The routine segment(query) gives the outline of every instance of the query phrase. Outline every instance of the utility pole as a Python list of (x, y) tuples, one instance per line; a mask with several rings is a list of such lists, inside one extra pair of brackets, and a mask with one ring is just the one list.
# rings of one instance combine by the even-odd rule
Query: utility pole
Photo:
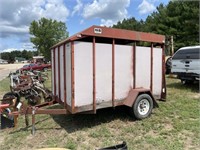
[(173, 37), (172, 35), (170, 40), (171, 48), (171, 57), (174, 53), (174, 48)]

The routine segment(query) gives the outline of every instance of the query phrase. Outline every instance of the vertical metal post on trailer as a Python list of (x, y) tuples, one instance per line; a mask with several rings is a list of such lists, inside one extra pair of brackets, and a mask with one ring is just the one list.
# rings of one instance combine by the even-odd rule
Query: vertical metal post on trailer
[(72, 40), (71, 45), (71, 91), (72, 89), (71, 98), (71, 103), (72, 113), (74, 113), (75, 109), (75, 78), (74, 80), (75, 76), (74, 77), (75, 73), (74, 66), (75, 68), (74, 63), (74, 43)]
[(35, 107), (33, 107), (32, 112), (32, 133), (34, 136), (35, 132)]
[(112, 106), (115, 107), (115, 101), (114, 103), (115, 97), (115, 39), (113, 39), (112, 42)]
[(136, 79), (135, 81), (136, 75), (136, 70), (135, 72), (136, 68), (135, 70), (136, 64), (136, 42), (134, 42), (133, 47), (133, 63), (132, 61), (133, 67), (133, 89), (135, 89), (136, 85)]
[(56, 69), (55, 64), (55, 49), (57, 48), (54, 48), (53, 51), (53, 62), (54, 66), (53, 64), (53, 69), (54, 73), (53, 71), (54, 75), (54, 80), (53, 78), (54, 82), (54, 86), (53, 84), (54, 88), (54, 95), (56, 95), (56, 82), (55, 84), (56, 80), (56, 74), (55, 67)]
[(165, 56), (164, 45), (163, 43), (161, 47), (162, 49), (162, 76), (161, 81), (162, 79), (161, 83), (162, 81), (161, 95), (161, 99), (165, 100), (166, 98), (166, 94), (167, 90), (166, 92), (166, 87), (165, 72)]
[(150, 64), (151, 62), (150, 67), (151, 67), (150, 70), (150, 89), (152, 93), (153, 87), (153, 43), (151, 43), (151, 53), (150, 54), (151, 60)]
[(60, 46), (58, 46), (58, 88), (59, 92), (58, 90), (58, 95), (59, 101), (61, 99), (61, 95), (60, 82)]
[(95, 37), (93, 37), (92, 53), (92, 59), (93, 57), (92, 63), (93, 61), (92, 65), (93, 63), (93, 112), (96, 113), (96, 49), (95, 45), (96, 46), (95, 44), (96, 40), (95, 42)]
[(63, 46), (63, 60), (64, 66), (63, 64), (64, 70), (64, 108), (67, 109), (67, 102), (66, 104), (67, 97), (66, 92), (67, 94), (66, 89), (67, 91), (66, 84), (66, 43), (64, 43)]

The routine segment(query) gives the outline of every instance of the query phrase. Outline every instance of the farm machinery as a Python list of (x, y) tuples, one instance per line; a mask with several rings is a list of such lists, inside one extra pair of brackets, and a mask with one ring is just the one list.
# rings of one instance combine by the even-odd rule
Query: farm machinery
[[(44, 84), (45, 81), (48, 77), (48, 75), (40, 72), (41, 71), (37, 71), (31, 72), (27, 71), (22, 74), (18, 74), (18, 75), (14, 74), (10, 74), (10, 92), (4, 94), (3, 98), (1, 101), (0, 107), (1, 117), (1, 128), (12, 127), (16, 126), (17, 122), (17, 118), (19, 114), (25, 114), (25, 120), (27, 127), (28, 125), (28, 115), (27, 117), (29, 107), (33, 107), (37, 105), (41, 104), (42, 100), (44, 100), (44, 102), (48, 102), (52, 101), (52, 96), (51, 91), (46, 88)], [(7, 125), (4, 124), (8, 121)]]

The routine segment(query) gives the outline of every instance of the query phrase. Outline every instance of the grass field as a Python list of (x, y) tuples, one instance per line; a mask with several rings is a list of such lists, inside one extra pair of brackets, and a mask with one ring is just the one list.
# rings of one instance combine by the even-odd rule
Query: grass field
[[(0, 149), (4, 150), (9, 149), (21, 149), (19, 150), (35, 149), (47, 147), (59, 147), (73, 149), (82, 149), (93, 150), (99, 148), (120, 144), (122, 141), (126, 141), (127, 145), (130, 150), (136, 149), (155, 150), (178, 150), (187, 149), (196, 150), (200, 148), (200, 101), (199, 86), (198, 84), (192, 85), (182, 85), (179, 80), (167, 77), (167, 98), (166, 102), (159, 101), (159, 108), (153, 110), (151, 117), (141, 121), (136, 121), (127, 114), (126, 108), (122, 107), (114, 109), (104, 109), (97, 111), (97, 115), (36, 115), (36, 134), (31, 136), (31, 125), (27, 128), (25, 127), (24, 116), (20, 116), (18, 127), (14, 129), (8, 129), (0, 131)], [(8, 78), (0, 82), (0, 97), (9, 90), (9, 81)], [(49, 82), (48, 85), (50, 87)]]

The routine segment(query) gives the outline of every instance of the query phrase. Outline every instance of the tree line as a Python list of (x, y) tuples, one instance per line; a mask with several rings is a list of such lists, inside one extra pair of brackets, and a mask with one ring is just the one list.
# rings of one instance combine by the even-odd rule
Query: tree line
[(37, 56), (38, 54), (38, 52), (37, 51), (33, 51), (23, 50), (24, 51), (14, 50), (16, 51), (6, 52), (2, 52), (0, 55), (1, 55), (1, 59), (2, 59), (6, 60), (10, 63), (14, 62), (16, 57), (26, 58), (24, 59), (28, 60), (31, 60), (33, 56)]
[(181, 47), (187, 46), (198, 45), (199, 45), (199, 2), (197, 1), (185, 1), (181, 0), (179, 1), (170, 1), (166, 6), (162, 4), (159, 5), (153, 13), (149, 15), (145, 21), (142, 20), (138, 21), (133, 17), (132, 18), (124, 19), (125, 20), (119, 22), (115, 25), (113, 25), (114, 28), (118, 28), (138, 31), (155, 33), (165, 35), (166, 37), (166, 47), (169, 48), (170, 40), (169, 40), (172, 35), (173, 37), (174, 43), (174, 47), (175, 51)]

